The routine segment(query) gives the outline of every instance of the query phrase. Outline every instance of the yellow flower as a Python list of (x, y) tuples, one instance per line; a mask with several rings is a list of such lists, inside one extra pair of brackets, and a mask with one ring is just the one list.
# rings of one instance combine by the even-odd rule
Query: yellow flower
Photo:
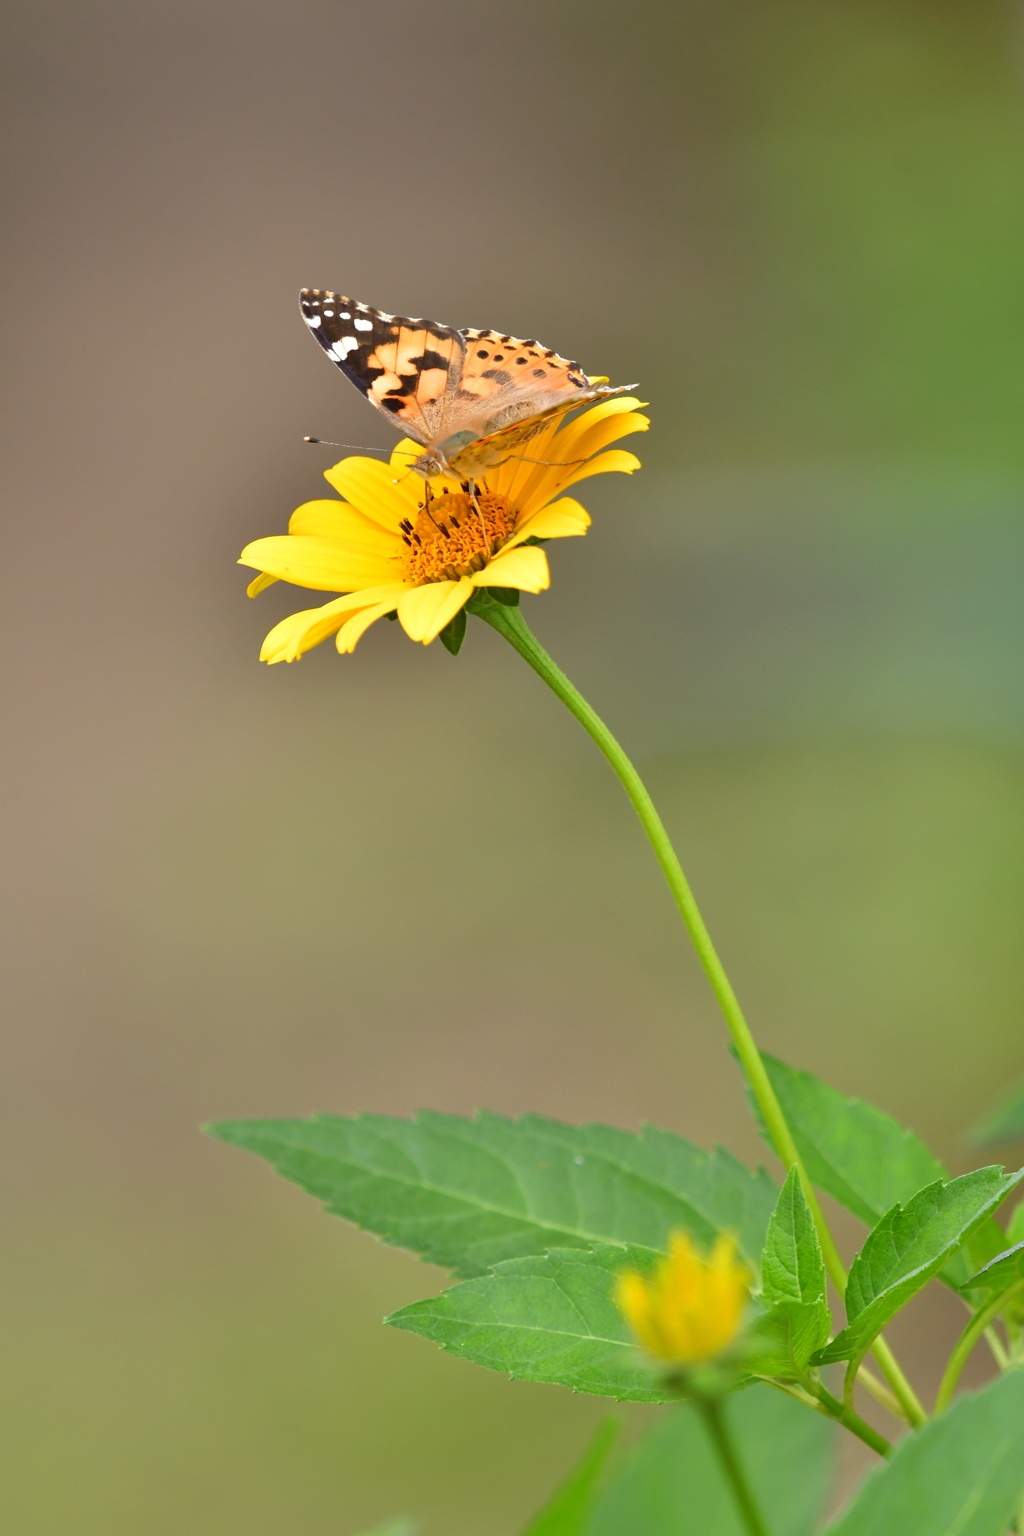
[(737, 1337), (749, 1296), (750, 1270), (738, 1259), (735, 1239), (726, 1233), (718, 1237), (707, 1260), (698, 1253), (687, 1233), (678, 1230), (671, 1235), (669, 1256), (662, 1259), (651, 1277), (629, 1270), (617, 1276), (615, 1302), (640, 1343), (653, 1358), (670, 1363), (695, 1363), (709, 1360), (723, 1352)]
[(396, 447), (389, 465), (362, 457), (348, 457), (324, 473), (343, 498), (308, 502), (292, 514), (287, 535), (259, 539), (245, 547), (239, 562), (263, 573), (248, 588), (251, 597), (277, 580), (345, 596), (287, 617), (268, 634), (260, 656), (268, 663), (293, 660), (334, 633), (339, 652), (350, 652), (372, 622), (394, 611), (411, 639), (430, 644), (480, 587), (497, 586), (537, 593), (550, 585), (545, 551), (524, 541), (585, 534), (591, 518), (572, 498), (555, 499), (563, 490), (587, 476), (614, 470), (631, 473), (640, 463), (631, 453), (606, 447), (624, 435), (648, 428), (648, 419), (634, 410), (639, 401), (619, 396), (594, 406), (566, 425), (564, 417), (526, 444), (530, 459), (514, 458), (484, 475), (473, 499), (454, 482), (440, 478), (428, 482), (408, 469), (422, 447), (405, 439)]

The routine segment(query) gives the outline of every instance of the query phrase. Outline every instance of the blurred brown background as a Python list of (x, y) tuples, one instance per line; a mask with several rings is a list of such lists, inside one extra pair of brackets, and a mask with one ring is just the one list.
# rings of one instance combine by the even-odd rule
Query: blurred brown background
[[(330, 453), (301, 444), (304, 432), (382, 446), (390, 436), (306, 337), (295, 303), (300, 285), (336, 286), (391, 310), (536, 336), (653, 401), (643, 475), (587, 488), (592, 536), (553, 552), (554, 589), (527, 606), (529, 620), (647, 771), (763, 1043), (904, 1118), (961, 1168), (966, 1123), (1023, 1072), (1021, 910), (1024, 893), (1024, 452), (1024, 15), (1006, 0), (680, 0), (643, 4), (464, 0), (34, 1), (5, 9), (6, 400), (4, 905), (2, 1526), (14, 1536), (347, 1535), (394, 1512), (422, 1515), (427, 1536), (511, 1536), (582, 1445), (602, 1404), (493, 1377), (379, 1325), (383, 1312), (437, 1288), (444, 1278), (323, 1216), (303, 1194), (197, 1131), (209, 1117), (430, 1107), (654, 1122), (761, 1157), (708, 994), (622, 793), (582, 734), (496, 636), (476, 624), (458, 661), (380, 624), (347, 660), (325, 647), (291, 668), (258, 665), (260, 637), (297, 600), (283, 586), (248, 604), (236, 552), (318, 491)], [(932, 1389), (928, 1354), (959, 1327), (954, 1302), (940, 1294), (917, 1304), (898, 1340)]]

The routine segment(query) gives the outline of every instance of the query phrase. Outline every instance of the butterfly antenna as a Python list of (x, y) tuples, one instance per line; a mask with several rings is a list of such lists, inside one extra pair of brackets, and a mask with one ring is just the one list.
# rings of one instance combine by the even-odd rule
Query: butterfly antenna
[(373, 448), (362, 445), (342, 444), (312, 436), (304, 436), (302, 440), (307, 444), (328, 446), (354, 449), (358, 451), (374, 453), (390, 453), (390, 450)]

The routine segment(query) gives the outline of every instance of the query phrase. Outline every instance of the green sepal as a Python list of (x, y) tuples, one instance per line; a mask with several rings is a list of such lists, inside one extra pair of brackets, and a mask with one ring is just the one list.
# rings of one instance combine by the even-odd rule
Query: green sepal
[(598, 1489), (619, 1433), (619, 1422), (613, 1418), (606, 1418), (598, 1427), (583, 1457), (560, 1485), (551, 1499), (531, 1521), (522, 1536), (584, 1536), (598, 1493)]
[(494, 586), (490, 586), (484, 589), (495, 601), (506, 607), (519, 607), (521, 594), (518, 588)]
[(1024, 1494), (1024, 1370), (1011, 1371), (978, 1392), (961, 1398), (946, 1412), (903, 1440), (890, 1459), (867, 1475), (841, 1517), (825, 1529), (826, 1536), (932, 1536), (1004, 1536)]
[(439, 633), (438, 637), (447, 651), (453, 655), (458, 655), (465, 638), (467, 626), (465, 606), (459, 611)]
[(876, 1337), (898, 1311), (941, 1269), (1024, 1175), (1024, 1169), (1006, 1176), (999, 1166), (972, 1171), (946, 1184), (938, 1181), (917, 1193), (906, 1205), (895, 1205), (873, 1229), (851, 1267), (845, 1295), (849, 1324), (814, 1360), (818, 1364), (849, 1360), (853, 1371)]

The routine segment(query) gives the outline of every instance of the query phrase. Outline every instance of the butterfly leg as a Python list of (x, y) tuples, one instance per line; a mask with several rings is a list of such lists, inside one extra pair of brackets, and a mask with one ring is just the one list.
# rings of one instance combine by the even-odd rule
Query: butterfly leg
[[(521, 461), (541, 465), (548, 467), (569, 467), (587, 462), (585, 458), (568, 461), (547, 461), (539, 460), (520, 455), (512, 454), (507, 458), (514, 458)], [(507, 459), (503, 461), (507, 463)]]
[(462, 488), (479, 519), (485, 549), (490, 550), (491, 539), (483, 513), (478, 500), (478, 496), (475, 479), (470, 478), (469, 480), (462, 482)]

